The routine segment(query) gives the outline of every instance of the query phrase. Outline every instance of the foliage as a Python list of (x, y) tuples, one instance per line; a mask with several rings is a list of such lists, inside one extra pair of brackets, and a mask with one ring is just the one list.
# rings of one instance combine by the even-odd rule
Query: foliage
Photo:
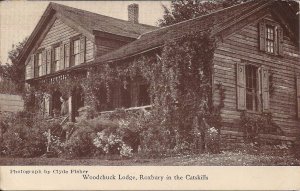
[(6, 115), (2, 114), (0, 117), (1, 125), (0, 125), (3, 136), (1, 145), (2, 147), (0, 152), (7, 155), (12, 156), (29, 157), (33, 157), (40, 156), (46, 152), (47, 142), (47, 137), (48, 129), (50, 129), (52, 134), (52, 139), (62, 138), (61, 137), (62, 130), (60, 125), (56, 120), (48, 121), (44, 120), (41, 116), (35, 113), (31, 113), (22, 111), (15, 114), (11, 113)]
[(184, 0), (180, 1), (172, 0), (170, 8), (166, 7), (168, 6), (163, 5), (164, 13), (163, 18), (159, 20), (159, 25), (162, 26), (166, 26), (190, 19), (192, 19), (212, 12), (221, 9), (248, 1), (250, 0), (219, 0), (215, 1), (193, 0)]
[(12, 156), (25, 157), (33, 157), (40, 156), (45, 153), (46, 149), (46, 137), (42, 135), (45, 130), (43, 127), (47, 128), (48, 124), (39, 120), (34, 123), (31, 121), (29, 123), (28, 119), (18, 116), (17, 120), (11, 123), (7, 130), (3, 136), (3, 152), (8, 155)]
[(10, 80), (6, 79), (2, 79), (2, 81), (0, 78), (0, 93), (3, 94), (18, 94), (18, 89), (17, 85)]
[(25, 76), (25, 68), (22, 62), (18, 62), (18, 57), (28, 38), (25, 38), (21, 43), (20, 41), (17, 45), (13, 45), (13, 49), (8, 52), (8, 58), (9, 58), (11, 62), (10, 64), (2, 65), (1, 66), (0, 73), (2, 73), (2, 77), (13, 83), (16, 87), (16, 91), (19, 93), (21, 93), (23, 92)]
[(86, 100), (99, 111), (105, 110), (109, 110), (111, 105), (111, 96), (113, 85), (117, 83), (122, 84), (126, 89), (128, 84), (135, 80), (145, 79), (150, 85), (149, 91), (153, 106), (150, 113), (136, 116), (129, 120), (129, 124), (139, 131), (142, 151), (152, 151), (158, 153), (169, 150), (188, 150), (193, 139), (192, 128), (192, 121), (197, 116), (200, 124), (203, 118), (207, 119), (209, 125), (219, 128), (220, 122), (219, 111), (221, 107), (212, 105), (211, 94), (211, 80), (212, 60), (215, 46), (214, 39), (210, 38), (208, 33), (189, 32), (180, 38), (166, 41), (161, 54), (152, 53), (121, 64), (117, 63), (113, 65), (104, 64), (93, 68), (89, 71), (89, 75), (84, 84)]
[(95, 147), (93, 143), (93, 139), (94, 139), (96, 133), (94, 129), (93, 130), (90, 126), (86, 126), (83, 124), (78, 124), (75, 131), (74, 132), (65, 143), (64, 146), (64, 151), (63, 156), (70, 158), (79, 157), (85, 157), (92, 156), (95, 151)]
[(273, 122), (271, 113), (253, 114), (245, 112), (243, 112), (241, 116), (241, 126), (244, 132), (246, 140), (257, 144), (259, 141), (259, 134), (264, 133), (268, 134), (273, 133), (282, 133), (282, 132), (278, 126)]

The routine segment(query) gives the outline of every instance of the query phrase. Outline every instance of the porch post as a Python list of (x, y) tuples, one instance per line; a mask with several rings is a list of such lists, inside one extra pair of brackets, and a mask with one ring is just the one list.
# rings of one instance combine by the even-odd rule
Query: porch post
[(70, 122), (74, 122), (75, 120), (73, 109), (72, 104), (72, 95), (70, 95), (68, 99), (68, 105), (69, 109), (68, 107), (69, 115), (69, 120)]

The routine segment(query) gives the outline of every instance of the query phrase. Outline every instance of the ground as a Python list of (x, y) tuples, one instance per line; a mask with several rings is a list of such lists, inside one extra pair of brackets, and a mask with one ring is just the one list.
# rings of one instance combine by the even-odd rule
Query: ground
[(76, 159), (50, 158), (12, 158), (0, 157), (0, 166), (3, 165), (91, 165), (114, 166), (178, 166), (300, 166), (300, 161), (290, 156), (278, 156), (256, 155), (252, 155), (240, 152), (224, 152), (220, 154), (204, 154), (188, 156), (184, 156), (172, 157), (161, 159), (143, 159), (139, 158), (127, 159), (109, 159), (87, 158)]

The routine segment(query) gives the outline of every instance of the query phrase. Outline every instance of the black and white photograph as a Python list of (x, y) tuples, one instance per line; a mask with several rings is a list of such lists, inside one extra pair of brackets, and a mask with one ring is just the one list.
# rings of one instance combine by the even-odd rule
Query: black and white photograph
[[(300, 167), (300, 101), (299, 0), (174, 0), (170, 1), (0, 1), (0, 167), (50, 167), (58, 166), (81, 167), (130, 166), (181, 167), (185, 166), (196, 167), (237, 167)], [(80, 174), (85, 179), (118, 179), (148, 181), (180, 180), (180, 177), (157, 176), (150, 174), (134, 176), (126, 175), (93, 175), (81, 170), (55, 170), (50, 173)], [(183, 179), (192, 181), (210, 179), (206, 174), (184, 174)], [(9, 169), (8, 174), (26, 174), (26, 170)]]

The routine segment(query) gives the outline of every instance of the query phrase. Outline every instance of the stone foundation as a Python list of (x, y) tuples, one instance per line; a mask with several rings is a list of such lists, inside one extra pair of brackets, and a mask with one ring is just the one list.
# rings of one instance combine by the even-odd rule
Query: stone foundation
[(262, 154), (282, 156), (291, 155), (295, 154), (295, 148), (296, 138), (294, 137), (290, 137), (275, 135), (263, 134), (259, 135), (258, 143), (256, 144), (250, 143), (245, 141), (243, 132), (223, 130), (221, 130), (221, 150), (226, 151), (242, 151), (249, 152), (255, 154)]

